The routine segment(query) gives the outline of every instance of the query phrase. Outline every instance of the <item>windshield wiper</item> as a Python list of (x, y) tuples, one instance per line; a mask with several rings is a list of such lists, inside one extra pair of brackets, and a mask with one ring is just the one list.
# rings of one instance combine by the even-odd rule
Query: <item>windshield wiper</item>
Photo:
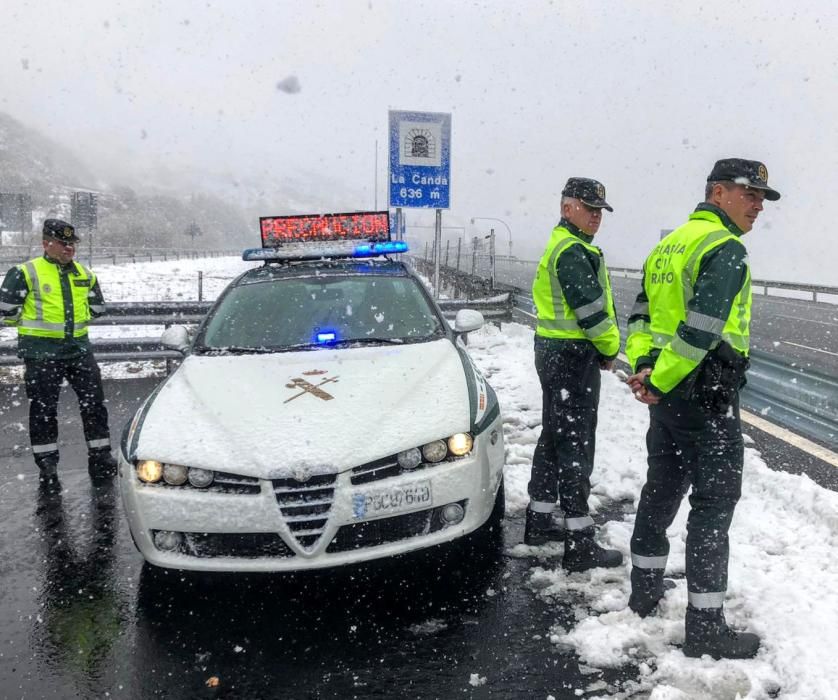
[(276, 352), (276, 349), (262, 346), (260, 347), (244, 346), (225, 346), (213, 347), (203, 346), (199, 349), (201, 354), (229, 354), (233, 355), (248, 354), (267, 354)]
[(364, 337), (362, 338), (345, 338), (327, 344), (330, 345), (340, 345), (363, 344), (395, 344), (400, 345), (405, 343), (405, 340), (401, 338), (390, 338), (368, 337)]

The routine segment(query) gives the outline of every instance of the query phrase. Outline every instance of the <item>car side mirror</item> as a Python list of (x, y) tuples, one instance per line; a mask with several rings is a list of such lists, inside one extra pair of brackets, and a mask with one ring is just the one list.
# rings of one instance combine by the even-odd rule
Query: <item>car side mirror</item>
[(454, 328), (455, 333), (460, 334), (466, 333), (478, 330), (484, 325), (484, 316), (479, 312), (472, 309), (462, 309), (457, 312), (455, 319)]
[(179, 325), (174, 325), (165, 329), (161, 336), (160, 342), (164, 347), (175, 350), (185, 355), (190, 345), (190, 340), (186, 327)]

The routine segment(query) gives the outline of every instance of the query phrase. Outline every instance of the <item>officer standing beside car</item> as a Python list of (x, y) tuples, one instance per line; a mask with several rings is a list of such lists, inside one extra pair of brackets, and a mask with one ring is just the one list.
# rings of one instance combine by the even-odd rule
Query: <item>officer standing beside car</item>
[[(538, 545), (554, 540), (565, 540), (565, 551), (562, 566), (569, 571), (582, 571), (599, 566), (614, 567), (623, 563), (619, 551), (605, 549), (596, 544), (594, 522), (589, 512), (590, 479), (593, 467), (601, 369), (611, 369), (620, 347), (620, 337), (609, 279), (602, 252), (592, 241), (602, 222), (602, 210), (614, 211), (605, 198), (605, 188), (599, 181), (572, 176), (562, 191), (561, 220), (553, 231), (539, 264), (533, 286), (533, 299), (538, 313), (535, 340), (535, 363), (542, 389), (542, 430), (534, 453), (524, 536), (525, 544)], [(558, 499), (564, 514), (564, 528), (558, 524), (552, 515)]]
[(43, 482), (56, 483), (59, 458), (57, 409), (61, 386), (65, 378), (77, 394), (88, 451), (88, 471), (94, 483), (101, 483), (115, 475), (117, 464), (111, 453), (110, 435), (99, 366), (94, 359), (88, 337), (88, 322), (105, 311), (104, 301), (95, 274), (73, 259), (78, 238), (72, 225), (59, 219), (45, 219), (43, 226), (43, 255), (16, 266), (6, 273), (0, 292), (0, 312), (6, 325), (16, 326), (18, 330), (18, 355), (23, 359), (25, 368), (24, 381), (29, 404), (29, 432), (33, 454)]
[(751, 278), (746, 250), (739, 237), (751, 230), (766, 200), (777, 201), (781, 195), (768, 185), (768, 173), (763, 163), (731, 157), (716, 162), (706, 182), (705, 199), (684, 224), (662, 239), (645, 261), (642, 288), (631, 314), (626, 352), (635, 373), (628, 380), (637, 398), (650, 406), (647, 481), (642, 491), (631, 542), (632, 562), (630, 608), (643, 618), (653, 611), (664, 592), (664, 571), (669, 550), (665, 529), (672, 523), (687, 488), (692, 487), (686, 546), (686, 573), (688, 592), (684, 653), (688, 656), (746, 658), (756, 655), (760, 642), (756, 634), (735, 632), (727, 625), (723, 611), (727, 582), (729, 551), (728, 531), (741, 490), (744, 451), (737, 394), (744, 384), (748, 364), (751, 305)]

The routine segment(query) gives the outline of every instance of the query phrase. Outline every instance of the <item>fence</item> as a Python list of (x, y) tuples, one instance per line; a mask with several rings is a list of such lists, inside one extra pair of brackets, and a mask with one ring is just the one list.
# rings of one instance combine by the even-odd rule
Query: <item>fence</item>
[[(97, 265), (161, 261), (204, 258), (211, 257), (227, 257), (231, 256), (240, 257), (242, 253), (241, 249), (231, 250), (148, 248), (127, 249), (123, 247), (101, 247), (94, 250), (92, 259), (82, 245), (77, 251), (76, 257), (79, 261), (92, 267)], [(7, 268), (42, 254), (42, 248), (34, 246), (5, 245), (0, 248), (0, 268)]]

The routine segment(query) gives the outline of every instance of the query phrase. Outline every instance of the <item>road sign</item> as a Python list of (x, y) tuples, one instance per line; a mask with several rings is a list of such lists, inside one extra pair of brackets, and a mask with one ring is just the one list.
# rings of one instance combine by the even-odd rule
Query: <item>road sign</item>
[(71, 223), (77, 227), (87, 229), (97, 229), (97, 194), (90, 192), (74, 192), (71, 201)]
[(389, 111), (390, 157), (390, 207), (401, 207), (445, 209), (450, 208), (450, 172), (451, 114), (403, 111)]

